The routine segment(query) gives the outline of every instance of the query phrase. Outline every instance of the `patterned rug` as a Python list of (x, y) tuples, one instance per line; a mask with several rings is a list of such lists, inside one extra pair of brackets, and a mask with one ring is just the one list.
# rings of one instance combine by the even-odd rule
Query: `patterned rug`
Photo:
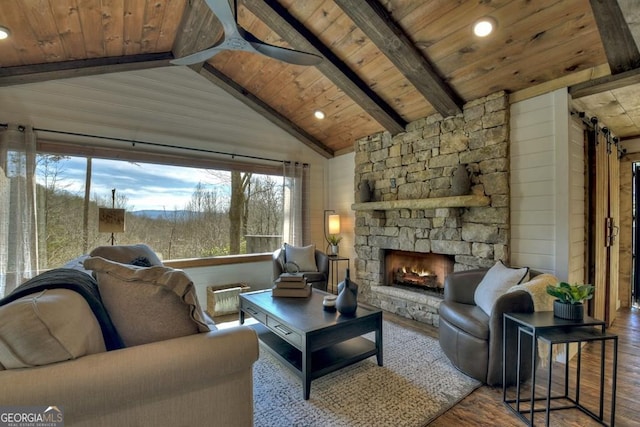
[[(442, 351), (437, 340), (416, 331), (385, 320), (383, 325), (384, 367), (378, 367), (375, 356), (312, 381), (310, 399), (303, 401), (301, 381), (260, 345), (260, 358), (254, 365), (254, 423), (255, 427), (298, 426), (364, 426), (425, 426), (480, 386), (479, 382), (464, 375), (453, 367)], [(373, 341), (373, 333), (367, 336)]]

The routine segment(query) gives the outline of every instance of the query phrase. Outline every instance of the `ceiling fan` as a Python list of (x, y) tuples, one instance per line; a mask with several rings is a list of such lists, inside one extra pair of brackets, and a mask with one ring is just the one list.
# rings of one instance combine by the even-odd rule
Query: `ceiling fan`
[[(206, 3), (220, 21), (224, 30), (224, 38), (222, 42), (206, 49), (181, 58), (172, 60), (171, 63), (177, 65), (189, 65), (199, 63), (207, 60), (222, 51), (229, 50), (238, 50), (262, 54), (278, 60), (297, 65), (315, 65), (322, 61), (322, 57), (311, 53), (286, 48), (269, 44), (262, 41), (246, 30), (240, 27), (237, 23), (237, 18), (228, 1), (229, 0), (205, 0)], [(234, 3), (236, 12), (237, 14), (237, 3)]]

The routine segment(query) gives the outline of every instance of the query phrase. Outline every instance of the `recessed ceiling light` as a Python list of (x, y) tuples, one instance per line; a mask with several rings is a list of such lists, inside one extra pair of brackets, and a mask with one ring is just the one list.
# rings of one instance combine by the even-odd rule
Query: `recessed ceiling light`
[(320, 110), (316, 110), (314, 113), (314, 115), (317, 119), (321, 120), (325, 118), (325, 114), (324, 112)]
[(474, 24), (473, 29), (474, 34), (479, 37), (486, 37), (492, 33), (496, 26), (496, 21), (492, 18), (488, 17), (484, 17), (479, 20)]
[(0, 40), (2, 40), (8, 38), (10, 34), (10, 32), (8, 28), (1, 26), (0, 27)]

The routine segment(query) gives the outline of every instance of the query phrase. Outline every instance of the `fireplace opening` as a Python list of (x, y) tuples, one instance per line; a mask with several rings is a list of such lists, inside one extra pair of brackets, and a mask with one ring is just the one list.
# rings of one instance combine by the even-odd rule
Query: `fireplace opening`
[(453, 271), (455, 261), (453, 256), (435, 253), (426, 253), (392, 250), (385, 250), (385, 285), (408, 288), (415, 290), (422, 290), (432, 293), (442, 294), (444, 291), (444, 281), (447, 275)]

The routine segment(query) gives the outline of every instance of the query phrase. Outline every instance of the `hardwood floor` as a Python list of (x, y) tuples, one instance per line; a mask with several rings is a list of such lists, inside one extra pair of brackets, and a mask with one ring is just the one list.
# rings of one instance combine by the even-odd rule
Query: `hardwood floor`
[[(640, 407), (636, 402), (640, 394), (640, 309), (625, 309), (618, 312), (618, 316), (608, 332), (618, 335), (618, 366), (615, 425), (619, 427), (636, 426), (640, 425)], [(481, 386), (451, 409), (429, 424), (430, 427), (471, 426), (516, 426), (525, 424), (502, 403), (502, 387)], [(599, 362), (600, 348), (599, 343), (588, 343), (582, 350), (581, 402), (593, 410), (597, 409), (600, 361)], [(576, 409), (551, 412), (550, 426), (587, 427), (601, 425)], [(384, 318), (419, 330), (437, 339), (439, 329), (385, 312)], [(554, 384), (559, 387), (564, 377), (563, 365), (554, 362)], [(612, 355), (610, 344), (607, 344), (606, 360), (607, 372), (606, 376), (610, 378)], [(237, 325), (237, 314), (226, 318), (221, 326), (225, 327)], [(610, 420), (610, 397), (607, 393), (605, 404), (605, 422)], [(575, 379), (576, 356), (570, 362), (570, 377)], [(536, 425), (544, 425), (544, 413), (536, 413)], [(545, 367), (539, 367), (538, 378), (545, 378)], [(612, 389), (608, 380), (604, 386), (607, 392)], [(221, 322), (216, 318), (217, 324)]]
[[(636, 403), (640, 392), (640, 310), (635, 309), (618, 311), (618, 317), (607, 331), (618, 336), (618, 366), (615, 426), (640, 426), (640, 406)], [(516, 426), (525, 424), (502, 403), (502, 387), (482, 386), (454, 407), (429, 424), (430, 427), (469, 426)], [(590, 343), (583, 347), (580, 402), (592, 410), (598, 410), (598, 395), (600, 360), (600, 343)], [(577, 409), (552, 411), (550, 421), (551, 426), (594, 426), (601, 425)], [(426, 325), (385, 313), (386, 318), (421, 330), (437, 338), (438, 329)], [(558, 388), (564, 378), (564, 365), (554, 362), (554, 384)], [(605, 361), (607, 368), (605, 376), (611, 377), (612, 350), (608, 343)], [(607, 393), (605, 403), (605, 423), (610, 420), (609, 404), (611, 398)], [(570, 362), (570, 378), (575, 378), (576, 356)], [(544, 413), (536, 413), (535, 425), (544, 425)], [(538, 371), (538, 378), (546, 378), (546, 370), (541, 366)], [(604, 390), (608, 393), (611, 389), (611, 383), (606, 381)]]

